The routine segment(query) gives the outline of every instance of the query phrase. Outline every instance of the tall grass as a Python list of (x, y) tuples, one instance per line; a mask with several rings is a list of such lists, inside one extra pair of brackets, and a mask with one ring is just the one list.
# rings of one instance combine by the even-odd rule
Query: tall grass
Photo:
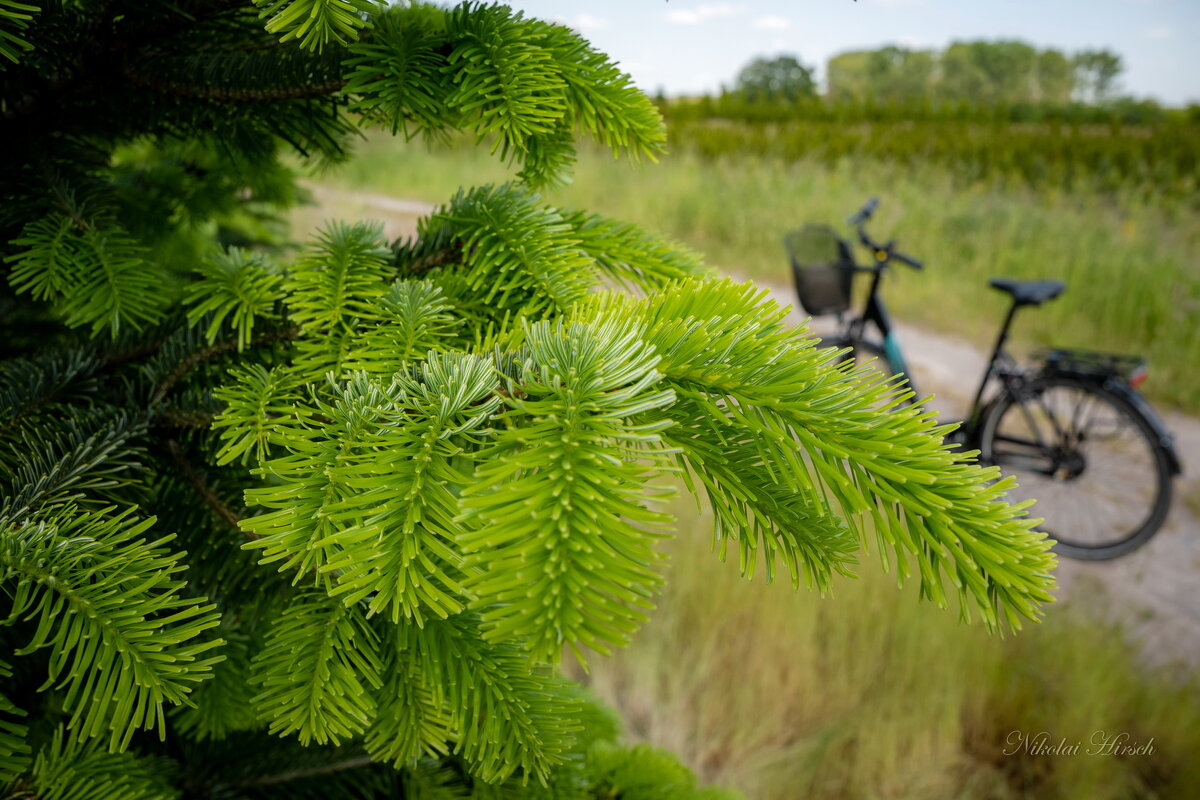
[[(867, 160), (824, 163), (737, 156), (709, 159), (677, 153), (652, 166), (631, 166), (600, 152), (583, 152), (572, 185), (549, 193), (551, 202), (586, 208), (640, 223), (704, 253), (709, 262), (731, 272), (779, 284), (791, 280), (780, 242), (785, 231), (809, 221), (839, 223), (869, 196), (878, 195), (884, 202), (871, 227), (878, 238), (897, 237), (903, 250), (925, 260), (928, 268), (920, 275), (899, 267), (886, 281), (886, 297), (900, 318), (981, 341), (991, 335), (1003, 314), (1005, 298), (986, 287), (988, 277), (1057, 278), (1069, 284), (1066, 295), (1043, 308), (1023, 314), (1016, 329), (1018, 347), (1065, 346), (1138, 353), (1151, 360), (1151, 379), (1145, 388), (1154, 400), (1194, 411), (1200, 407), (1200, 224), (1185, 208), (1160, 207), (1129, 198), (1031, 192), (1023, 187), (965, 183), (944, 169)], [(475, 147), (429, 153), (423, 146), (373, 138), (364, 144), (361, 155), (330, 177), (343, 187), (443, 203), (458, 186), (509, 179), (512, 172)]]
[[(868, 556), (856, 580), (841, 580), (831, 597), (740, 580), (734, 564), (720, 564), (707, 547), (706, 520), (684, 511), (683, 537), (675, 543), (667, 590), (649, 624), (626, 650), (591, 663), (590, 685), (620, 711), (633, 735), (674, 751), (710, 781), (741, 789), (752, 800), (1013, 798), (1115, 800), (1119, 798), (1187, 798), (1200, 784), (1200, 721), (1196, 713), (1200, 683), (1146, 670), (1116, 628), (1094, 620), (1099, 597), (1075, 591), (1070, 604), (1051, 606), (1047, 620), (1002, 640), (958, 621), (955, 614), (918, 601), (914, 585), (899, 590)], [(1099, 731), (1147, 744), (1153, 738), (1153, 754), (1123, 757), (1085, 752)], [(1075, 756), (1021, 752), (1014, 732), (1031, 736), (1046, 731), (1050, 744), (1083, 743)]]

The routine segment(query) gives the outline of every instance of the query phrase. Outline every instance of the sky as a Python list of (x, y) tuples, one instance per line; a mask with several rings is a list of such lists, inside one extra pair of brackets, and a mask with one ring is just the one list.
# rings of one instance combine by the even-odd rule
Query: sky
[(741, 67), (758, 55), (794, 54), (823, 75), (826, 60), (839, 52), (885, 45), (941, 49), (954, 40), (1020, 39), (1043, 48), (1054, 47), (1069, 52), (1091, 48), (1107, 48), (1121, 55), (1124, 65), (1120, 91), (1177, 106), (1200, 98), (1200, 0), (857, 0), (730, 0), (505, 0), (506, 4), (537, 17), (563, 22), (582, 32), (594, 45), (618, 61), (644, 91), (675, 95), (717, 91), (722, 84), (731, 85)]

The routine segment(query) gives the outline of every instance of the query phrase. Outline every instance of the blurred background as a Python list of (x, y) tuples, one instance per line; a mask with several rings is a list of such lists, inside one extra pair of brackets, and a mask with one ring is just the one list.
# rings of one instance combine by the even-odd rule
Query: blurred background
[[(989, 3), (909, 0), (711, 3), (644, 0), (567, 3), (529, 0), (512, 6), (576, 27), (619, 62), (657, 102), (669, 126), (669, 154), (657, 164), (631, 164), (585, 147), (570, 185), (547, 192), (548, 201), (630, 220), (701, 252), (716, 269), (770, 286), (781, 302), (793, 302), (782, 236), (807, 221), (839, 224), (872, 194), (883, 200), (872, 230), (926, 261), (926, 271), (890, 273), (885, 290), (912, 362), (949, 406), (964, 407), (1005, 304), (985, 283), (990, 276), (1061, 279), (1069, 286), (1062, 298), (1019, 320), (1017, 352), (1048, 344), (1142, 354), (1151, 362), (1146, 392), (1176, 434), (1185, 469), (1167, 525), (1145, 548), (1115, 562), (1061, 564), (1060, 597), (1043, 623), (1002, 639), (919, 600), (867, 552), (857, 579), (844, 579), (823, 599), (807, 589), (745, 581), (711, 551), (711, 524), (703, 509), (682, 505), (666, 594), (632, 647), (609, 658), (595, 657), (584, 679), (623, 713), (633, 736), (675, 750), (707, 780), (738, 788), (751, 798), (1200, 798), (1200, 502), (1200, 59), (1188, 46), (1200, 33), (1200, 4), (1170, 0)], [(471, 140), (426, 144), (376, 136), (363, 140), (351, 162), (306, 178), (312, 201), (293, 215), (298, 236), (329, 218), (384, 220), (392, 237), (412, 234), (418, 218), (462, 186), (509, 180), (514, 172)], [(1121, 735), (1144, 752), (1108, 753), (1098, 742)]]

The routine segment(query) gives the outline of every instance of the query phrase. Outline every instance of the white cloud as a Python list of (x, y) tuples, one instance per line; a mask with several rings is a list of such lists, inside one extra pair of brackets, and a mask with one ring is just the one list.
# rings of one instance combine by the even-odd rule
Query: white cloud
[(587, 32), (606, 28), (610, 25), (607, 20), (587, 13), (582, 13), (575, 18), (572, 27), (582, 32)]
[(581, 33), (587, 33), (609, 27), (608, 20), (586, 13), (582, 13), (573, 18), (565, 17), (561, 15), (554, 15), (549, 17), (550, 21), (563, 25)]
[(890, 8), (902, 8), (923, 7), (927, 5), (927, 0), (871, 0), (874, 5)]
[(1147, 39), (1156, 40), (1166, 40), (1173, 38), (1173, 31), (1170, 27), (1164, 26), (1155, 26), (1143, 29), (1142, 36)]
[(664, 17), (667, 21), (675, 24), (692, 25), (698, 25), (710, 19), (725, 18), (739, 15), (745, 11), (741, 7), (725, 3), (715, 3), (711, 4), (703, 4), (693, 9), (678, 9), (667, 12)]
[(756, 19), (751, 23), (754, 28), (769, 30), (786, 30), (791, 28), (792, 23), (788, 18), (777, 15), (767, 15)]

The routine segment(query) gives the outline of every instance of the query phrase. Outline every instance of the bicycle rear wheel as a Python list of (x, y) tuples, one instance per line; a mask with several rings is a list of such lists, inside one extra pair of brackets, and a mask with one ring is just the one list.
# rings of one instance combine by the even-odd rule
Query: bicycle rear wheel
[(1056, 552), (1082, 559), (1109, 559), (1128, 553), (1151, 538), (1164, 521), (1171, 501), (1171, 475), (1168, 460), (1144, 417), (1124, 398), (1097, 385), (1063, 377), (1050, 377), (1034, 381), (1022, 389), (1020, 401), (1007, 394), (998, 399), (980, 426), (980, 462), (999, 466), (1004, 474), (1015, 476), (1019, 486), (1010, 491), (1010, 500), (1037, 499), (1031, 514), (1045, 518), (1040, 528), (1057, 541)]

